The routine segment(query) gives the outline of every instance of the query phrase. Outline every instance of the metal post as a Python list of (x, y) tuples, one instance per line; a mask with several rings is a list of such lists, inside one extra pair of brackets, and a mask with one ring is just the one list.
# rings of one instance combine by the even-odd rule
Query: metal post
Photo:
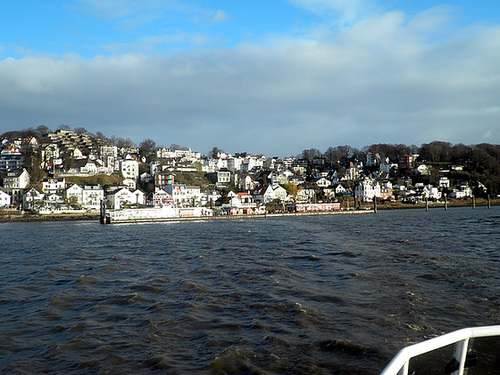
[(467, 352), (468, 348), (469, 338), (466, 339), (457, 343), (456, 348), (455, 354), (455, 358), (459, 363), (459, 369), (453, 373), (455, 374), (453, 375), (463, 375), (464, 373), (465, 364)]
[(487, 197), (488, 202), (487, 205), (489, 210), (491, 207), (490, 197), (489, 193)]
[(447, 195), (445, 192), (444, 196), (445, 200), (445, 210), (449, 209), (448, 208), (447, 199)]
[(373, 199), (374, 203), (374, 212), (377, 213), (377, 199), (375, 195)]
[(105, 199), (101, 199), (100, 204), (100, 223), (102, 224), (106, 224), (106, 203)]
[(428, 198), (427, 195), (425, 199), (426, 206), (425, 207), (427, 212), (429, 209), (428, 202)]
[(473, 194), (472, 199), (472, 208), (475, 209), (475, 197)]

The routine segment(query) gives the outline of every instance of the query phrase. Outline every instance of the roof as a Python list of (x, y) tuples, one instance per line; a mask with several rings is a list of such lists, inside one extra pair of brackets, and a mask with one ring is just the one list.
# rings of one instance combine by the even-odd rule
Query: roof
[(76, 160), (75, 161), (75, 167), (80, 168), (84, 167), (88, 164), (94, 164), (95, 166), (95, 162), (91, 160), (87, 159), (78, 159)]

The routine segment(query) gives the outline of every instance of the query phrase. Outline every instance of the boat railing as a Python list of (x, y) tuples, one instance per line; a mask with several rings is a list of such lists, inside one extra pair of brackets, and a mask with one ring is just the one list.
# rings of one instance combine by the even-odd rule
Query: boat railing
[[(406, 347), (400, 350), (397, 354), (382, 372), (381, 375), (408, 375), (410, 370), (415, 374), (420, 372), (410, 369), (410, 361), (417, 357), (436, 350), (447, 347), (454, 346), (454, 358), (450, 358), (444, 369), (444, 373), (456, 375), (463, 375), (466, 368), (475, 366), (479, 360), (477, 356), (470, 351), (470, 339), (500, 336), (500, 324), (495, 326), (477, 327), (465, 328)], [(492, 349), (497, 353), (500, 351), (498, 347)]]

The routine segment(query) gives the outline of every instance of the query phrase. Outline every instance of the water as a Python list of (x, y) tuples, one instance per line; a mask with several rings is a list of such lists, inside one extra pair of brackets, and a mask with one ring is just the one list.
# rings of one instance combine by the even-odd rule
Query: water
[(93, 222), (0, 223), (0, 373), (26, 374), (49, 372), (76, 374), (155, 373), (182, 374), (221, 374), (232, 373), (263, 374), (378, 374), (402, 346), (467, 326), (500, 324), (500, 207), (481, 208), (463, 208), (423, 210), (381, 211), (377, 214), (243, 220), (137, 224), (103, 226)]

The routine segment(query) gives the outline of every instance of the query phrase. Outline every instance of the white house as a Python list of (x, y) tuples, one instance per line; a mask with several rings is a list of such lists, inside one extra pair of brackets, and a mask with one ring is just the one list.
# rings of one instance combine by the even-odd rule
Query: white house
[(365, 179), (358, 184), (355, 188), (355, 195), (361, 199), (366, 202), (372, 202), (375, 197), (380, 198), (381, 196), (381, 189), (380, 185), (376, 182), (370, 179)]
[(326, 188), (332, 185), (331, 181), (324, 177), (322, 177), (316, 180), (316, 185), (321, 188)]
[(66, 188), (66, 183), (65, 178), (47, 178), (42, 181), (42, 191), (47, 194), (57, 193), (60, 192), (62, 193)]
[(399, 165), (395, 163), (390, 162), (388, 157), (386, 159), (384, 162), (380, 163), (379, 168), (380, 172), (384, 172), (388, 174), (390, 173), (392, 169), (398, 169)]
[(428, 166), (424, 164), (421, 164), (416, 168), (416, 172), (421, 175), (429, 175), (431, 174), (430, 170)]
[(282, 202), (286, 201), (288, 196), (286, 189), (279, 185), (272, 185), (272, 186), (276, 199), (278, 199)]
[(256, 205), (255, 203), (252, 195), (248, 193), (241, 192), (236, 194), (232, 192), (229, 193), (232, 193), (230, 197), (230, 205), (236, 207), (255, 207)]
[(222, 197), (221, 196), (220, 192), (216, 191), (208, 191), (201, 193), (201, 205), (204, 206), (213, 206), (218, 199)]
[(233, 171), (240, 171), (243, 162), (243, 158), (239, 157), (231, 157), (227, 159), (227, 166), (228, 170)]
[(187, 196), (186, 185), (182, 184), (178, 184), (172, 183), (174, 184), (170, 184), (164, 185), (163, 189), (171, 196), (173, 200), (175, 205), (181, 206), (185, 204), (187, 204), (188, 201)]
[(264, 204), (268, 203), (276, 199), (276, 196), (274, 190), (271, 185), (265, 185), (253, 191), (253, 194), (255, 202), (259, 203)]
[(85, 208), (97, 210), (100, 208), (100, 203), (104, 198), (104, 189), (99, 185), (84, 185), (82, 193), (82, 206)]
[[(239, 188), (243, 190), (249, 191), (254, 189), (256, 185), (256, 183), (248, 174), (246, 177), (242, 178), (239, 179), (238, 184)], [(236, 173), (235, 176), (237, 176)]]
[(22, 203), (22, 196), (25, 188), (29, 185), (30, 181), (30, 176), (26, 169), (22, 170), (12, 171), (8, 171), (4, 179), (3, 186), (6, 192), (10, 193), (11, 199), (11, 204)]
[(132, 191), (132, 193), (134, 197), (134, 202), (133, 204), (141, 205), (145, 205), (145, 200), (146, 197), (144, 192), (139, 189), (135, 189), (137, 190)]
[(335, 195), (338, 196), (343, 196), (350, 195), (350, 193), (342, 184), (338, 184), (335, 188)]
[(232, 215), (249, 214), (254, 213), (257, 208), (257, 204), (255, 203), (252, 195), (248, 193), (241, 192), (237, 194), (231, 192), (230, 199), (231, 197), (230, 205), (228, 213)]
[(227, 170), (228, 168), (228, 160), (225, 158), (218, 158), (216, 162), (216, 170)]
[(69, 171), (73, 172), (78, 173), (92, 174), (96, 174), (98, 171), (97, 165), (94, 161), (87, 158), (83, 158), (81, 159), (75, 160), (75, 166)]
[(316, 195), (316, 193), (314, 189), (304, 188), (299, 188), (298, 192), (297, 190), (296, 199), (295, 197), (296, 202), (309, 202), (313, 201)]
[(380, 198), (386, 200), (393, 198), (393, 186), (391, 182), (389, 181), (385, 181), (381, 183), (380, 184)]
[(222, 188), (228, 186), (231, 182), (231, 173), (230, 171), (226, 169), (221, 169), (223, 170), (218, 170), (217, 172), (209, 173), (207, 176), (210, 181), (215, 184), (216, 188)]
[(30, 176), (26, 169), (19, 170), (8, 171), (5, 177), (4, 176), (3, 187), (6, 189), (25, 189), (30, 182)]
[(188, 205), (193, 206), (199, 206), (200, 204), (202, 194), (201, 193), (201, 188), (198, 186), (188, 186), (190, 185), (186, 186), (186, 192), (188, 201)]
[(134, 179), (129, 178), (125, 178), (122, 183), (130, 190), (133, 191), (136, 189), (137, 189), (137, 181)]
[(7, 207), (11, 205), (11, 196), (7, 192), (0, 188), (0, 207)]
[(22, 147), (28, 147), (32, 149), (37, 149), (40, 147), (40, 143), (36, 137), (31, 136), (31, 137), (24, 138), (22, 141)]
[(98, 210), (100, 207), (100, 203), (103, 198), (104, 200), (104, 189), (99, 185), (89, 185), (81, 186), (77, 184), (74, 184), (65, 190), (65, 197), (68, 203), (76, 203), (82, 207), (88, 209)]
[(293, 175), (292, 171), (287, 170), (283, 170), (285, 171), (278, 171), (269, 173), (268, 180), (272, 182), (271, 183), (272, 185), (276, 185), (288, 183), (289, 177)]
[(366, 166), (371, 167), (372, 167), (376, 166), (380, 164), (381, 158), (379, 154), (377, 153), (374, 154), (370, 152), (369, 151), (366, 155)]
[(437, 187), (433, 187), (432, 185), (426, 185), (423, 190), (423, 196), (428, 198), (431, 199), (437, 200), (441, 199), (442, 195), (442, 194)]
[(171, 196), (176, 206), (196, 206), (200, 205), (202, 195), (199, 186), (188, 186), (184, 184), (168, 184), (163, 187), (166, 192)]
[(106, 197), (109, 203), (110, 207), (115, 209), (119, 209), (123, 207), (123, 205), (145, 205), (145, 196), (143, 192), (139, 190), (133, 192), (128, 189), (124, 187), (116, 190), (108, 194)]
[(471, 188), (467, 185), (462, 185), (461, 184), (460, 189), (453, 189), (453, 192), (450, 193), (450, 197), (460, 199), (464, 198), (471, 197), (473, 196), (473, 192)]
[(64, 203), (64, 199), (63, 196), (55, 193), (51, 193), (53, 194), (46, 194), (44, 198), (44, 205), (49, 206), (58, 206)]
[(439, 180), (439, 187), (445, 188), (449, 188), (450, 186), (450, 180), (446, 177), (441, 177)]
[(152, 200), (153, 204), (155, 207), (159, 207), (174, 203), (173, 202), (173, 200), (170, 194), (169, 194), (163, 189), (156, 187), (154, 192), (152, 196)]
[(361, 166), (357, 165), (356, 165), (352, 162), (350, 162), (348, 167), (344, 176), (342, 179), (345, 180), (354, 180), (358, 178), (360, 174), (360, 172)]
[(73, 184), (65, 190), (64, 194), (66, 199), (68, 203), (75, 203), (79, 205), (83, 204), (82, 197), (82, 193), (83, 189), (80, 185), (76, 184)]
[(45, 195), (42, 190), (37, 187), (33, 186), (31, 186), (24, 192), (23, 197), (23, 208), (29, 210), (38, 209), (43, 205), (43, 201), (45, 197)]
[(59, 147), (56, 143), (50, 143), (42, 146), (41, 151), (42, 162), (42, 166), (47, 169), (53, 169), (54, 167), (62, 164), (61, 153)]
[(139, 165), (138, 161), (133, 158), (129, 155), (127, 155), (126, 158), (119, 161), (119, 169), (125, 179), (132, 179), (137, 180), (137, 179), (139, 175)]

